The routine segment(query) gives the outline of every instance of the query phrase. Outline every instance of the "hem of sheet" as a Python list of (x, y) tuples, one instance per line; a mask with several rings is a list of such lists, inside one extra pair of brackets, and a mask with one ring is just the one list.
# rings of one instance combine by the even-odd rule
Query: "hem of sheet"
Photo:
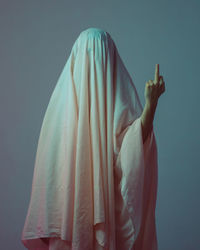
[[(122, 176), (120, 184), (121, 194), (124, 202), (123, 207), (124, 214), (126, 217), (128, 212), (129, 217), (127, 221), (127, 225), (129, 228), (129, 236), (127, 239), (127, 248), (122, 248), (125, 250), (133, 249), (133, 246), (139, 232), (141, 221), (141, 216), (140, 211), (142, 211), (142, 202), (141, 198), (144, 173), (144, 167), (145, 163), (144, 154), (145, 148), (148, 147), (150, 138), (152, 137), (153, 127), (144, 144), (142, 140), (141, 120), (139, 116), (129, 127), (124, 137), (120, 151), (116, 162), (121, 164), (122, 172)], [(46, 238), (59, 237), (63, 234), (59, 230), (55, 230), (49, 233), (44, 233), (40, 235), (36, 235), (30, 232), (26, 232), (22, 238), (22, 242), (27, 248), (32, 249), (38, 249), (44, 250), (48, 249), (47, 246), (40, 238)], [(94, 225), (95, 236), (98, 247), (104, 249), (105, 238), (104, 223), (98, 223)], [(135, 144), (133, 143), (137, 142), (138, 146), (134, 150), (134, 152), (129, 152), (134, 149), (131, 147), (131, 143)], [(135, 200), (134, 200), (129, 197), (134, 197), (132, 190), (138, 190)], [(138, 164), (134, 170), (130, 168), (135, 160)], [(129, 162), (123, 160), (128, 156), (132, 156)], [(132, 185), (129, 188), (128, 186), (131, 178)], [(134, 207), (133, 204), (139, 204), (138, 207)], [(133, 179), (136, 173), (137, 179)], [(132, 157), (137, 157), (133, 159)], [(115, 249), (119, 249), (118, 247)]]

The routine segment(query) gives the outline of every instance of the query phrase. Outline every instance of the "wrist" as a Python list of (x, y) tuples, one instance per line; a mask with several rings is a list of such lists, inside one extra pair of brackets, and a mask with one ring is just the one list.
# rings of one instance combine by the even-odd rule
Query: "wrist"
[(145, 106), (148, 108), (156, 108), (158, 101), (159, 100), (154, 101), (146, 100)]

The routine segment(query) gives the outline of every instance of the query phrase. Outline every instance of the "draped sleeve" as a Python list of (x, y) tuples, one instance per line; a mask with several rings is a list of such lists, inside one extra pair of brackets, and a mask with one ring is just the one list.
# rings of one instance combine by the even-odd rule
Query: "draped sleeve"
[(125, 249), (132, 249), (133, 245), (135, 250), (157, 250), (156, 228), (155, 223), (155, 214), (157, 191), (157, 147), (153, 127), (143, 145), (142, 134), (141, 117), (138, 117), (133, 123), (126, 128), (121, 145), (121, 147), (116, 160), (115, 169), (115, 173), (117, 181), (116, 196), (116, 209), (120, 210), (117, 214), (118, 233), (121, 237), (116, 237), (118, 240), (118, 246), (123, 245), (126, 240), (129, 247)]

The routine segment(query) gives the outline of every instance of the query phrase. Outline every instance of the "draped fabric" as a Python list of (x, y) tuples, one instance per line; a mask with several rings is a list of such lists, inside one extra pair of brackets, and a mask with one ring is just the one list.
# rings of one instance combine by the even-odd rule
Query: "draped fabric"
[[(119, 54), (116, 46), (109, 33), (97, 28), (88, 28), (80, 33), (72, 48), (68, 59), (58, 79), (45, 113), (39, 137), (35, 161), (30, 200), (21, 239), (26, 248), (37, 250), (56, 250), (60, 249), (85, 250), (98, 250), (102, 249), (113, 250), (157, 250), (157, 245), (155, 221), (155, 215), (157, 188), (157, 149), (153, 127), (144, 145), (142, 141), (141, 115), (142, 107), (135, 86)], [(66, 248), (57, 246), (65, 243)]]

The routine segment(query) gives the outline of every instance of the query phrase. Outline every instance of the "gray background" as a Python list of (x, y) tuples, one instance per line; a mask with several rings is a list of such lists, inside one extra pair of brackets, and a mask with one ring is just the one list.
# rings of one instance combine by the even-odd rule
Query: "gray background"
[(56, 1), (0, 0), (0, 81), (1, 85), (0, 98), (1, 103), (0, 108), (1, 115), (0, 130), (1, 142), (0, 154), (1, 160), (0, 189), (0, 241), (0, 250), (19, 250), (24, 248), (20, 240), (29, 202), (35, 157), (38, 139), (43, 117), (53, 90), (74, 43), (80, 32), (88, 27), (96, 27), (104, 29), (110, 33), (129, 72), (138, 91), (141, 101), (144, 107), (144, 87), (147, 80), (154, 79), (155, 64), (160, 63), (160, 72), (164, 77), (166, 88), (165, 93), (160, 97), (154, 121), (154, 127), (158, 148), (159, 174), (158, 193), (156, 215), (159, 250), (200, 250), (199, 228), (200, 220), (199, 180), (200, 174), (199, 155), (200, 143), (199, 95), (200, 87), (199, 77), (200, 39), (199, 29), (200, 21), (200, 2), (196, 0), (185, 1), (181, 0), (111, 1), (90, 1), (86, 0), (74, 1)]

